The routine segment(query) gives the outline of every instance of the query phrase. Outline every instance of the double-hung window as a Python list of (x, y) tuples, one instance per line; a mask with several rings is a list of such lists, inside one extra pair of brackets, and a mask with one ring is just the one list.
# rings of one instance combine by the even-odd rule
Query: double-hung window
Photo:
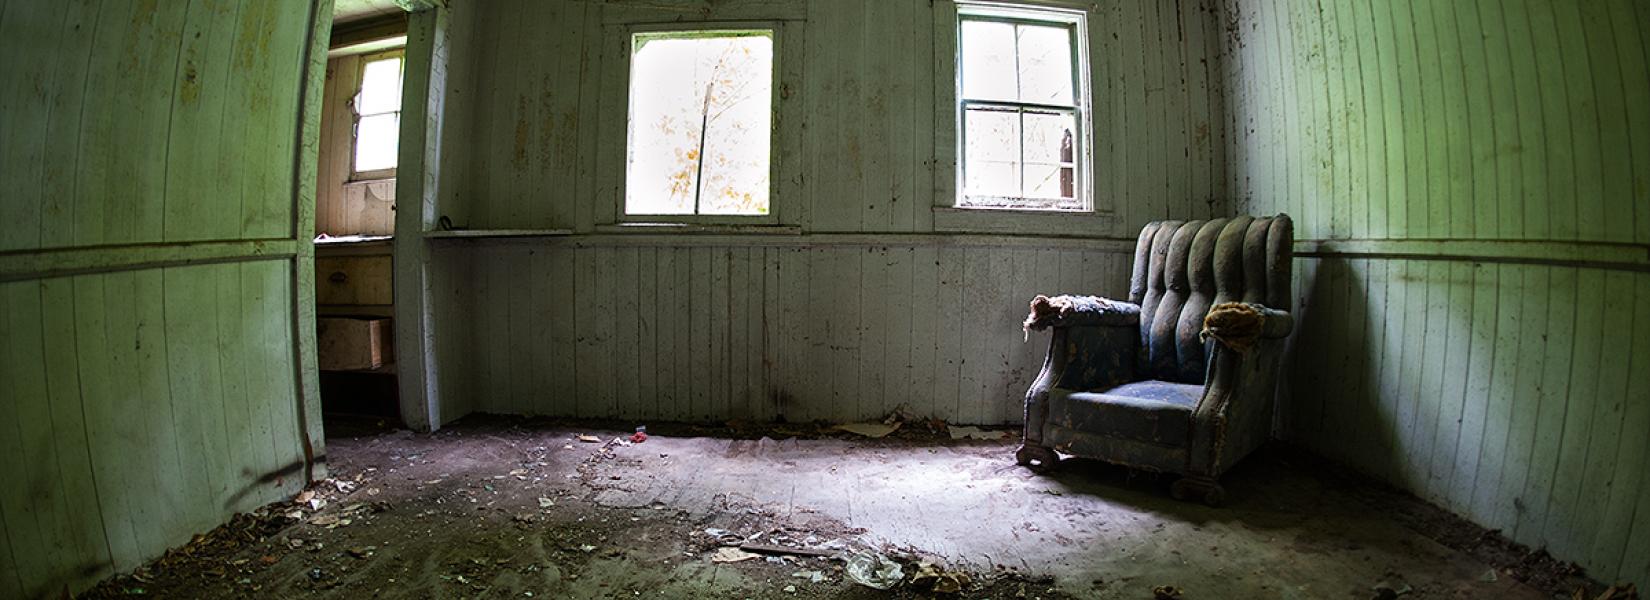
[(360, 91), (353, 101), (355, 116), (354, 143), (352, 155), (352, 180), (382, 179), (394, 176), (398, 158), (398, 140), (403, 70), (403, 51), (399, 49), (364, 57), (362, 61)]
[(1082, 42), (1086, 37), (1083, 12), (1011, 6), (958, 3), (958, 103), (960, 190), (956, 207), (1064, 211), (1092, 210), (1088, 153), (1090, 121), (1087, 94), (1087, 64)]

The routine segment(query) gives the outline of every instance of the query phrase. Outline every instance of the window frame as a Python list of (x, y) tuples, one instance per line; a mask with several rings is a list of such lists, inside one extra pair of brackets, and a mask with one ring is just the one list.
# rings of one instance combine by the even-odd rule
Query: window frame
[[(957, 2), (952, 26), (955, 42), (952, 54), (954, 65), (954, 121), (956, 129), (956, 192), (949, 205), (957, 211), (1007, 211), (1044, 214), (1091, 214), (1096, 212), (1093, 169), (1093, 117), (1090, 80), (1092, 71), (1087, 50), (1087, 16), (1085, 11), (1033, 5), (972, 2)], [(969, 195), (967, 189), (967, 136), (966, 117), (969, 109), (976, 107), (1012, 111), (1021, 118), (1023, 139), (1023, 119), (1028, 110), (1072, 115), (1077, 131), (1073, 141), (1074, 198), (1079, 204), (1077, 208), (969, 205), (969, 199), (993, 199), (1008, 202), (1042, 201), (1057, 202), (1063, 199), (1025, 196)], [(964, 95), (962, 43), (962, 26), (969, 21), (1016, 25), (1057, 26), (1069, 30), (1068, 47), (1071, 53), (1071, 78), (1073, 98), (1072, 106), (1015, 101), (969, 99)], [(1023, 193), (1025, 172), (1024, 150), (1022, 140), (1020, 182)]]
[(360, 111), (358, 102), (363, 90), (365, 72), (369, 64), (394, 57), (400, 60), (400, 76), (401, 97), (405, 98), (406, 71), (407, 61), (404, 46), (360, 55), (356, 72), (357, 87), (349, 101), (352, 121), (350, 152), (350, 172), (347, 183), (392, 179), (396, 177), (399, 164), (399, 134), (397, 140), (397, 166), (384, 169), (361, 171), (356, 168), (356, 162), (360, 140), (360, 124), (363, 117), (395, 113), (398, 132), (400, 128), (402, 107), (399, 103), (394, 111), (364, 115)]
[[(622, 90), (622, 110), (617, 110), (617, 156), (613, 223), (621, 225), (673, 224), (694, 225), (741, 225), (770, 226), (780, 224), (780, 202), (782, 167), (780, 158), (781, 144), (780, 108), (785, 97), (783, 78), (787, 29), (783, 20), (718, 20), (714, 21), (685, 21), (661, 23), (630, 23), (616, 28), (623, 45), (617, 84)], [(771, 86), (769, 102), (768, 210), (766, 214), (632, 214), (627, 211), (630, 131), (631, 77), (634, 37), (639, 34), (679, 33), (760, 30), (769, 32), (772, 45)]]

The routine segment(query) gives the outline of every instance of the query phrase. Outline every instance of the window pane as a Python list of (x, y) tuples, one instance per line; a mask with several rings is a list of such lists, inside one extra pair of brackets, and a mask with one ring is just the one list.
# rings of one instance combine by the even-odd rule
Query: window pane
[(355, 151), (355, 163), (354, 170), (358, 172), (395, 168), (397, 163), (398, 119), (397, 113), (361, 117), (358, 124)]
[(1020, 158), (1020, 144), (1019, 117), (1017, 112), (971, 109), (965, 114), (966, 151), (965, 155), (966, 193), (970, 195), (1018, 196), (1020, 192), (1018, 165)]
[(1073, 163), (1075, 152), (1075, 117), (1070, 114), (1027, 112), (1024, 116), (1024, 155), (1026, 161), (1038, 163)]
[(363, 71), (362, 86), (357, 110), (357, 114), (368, 115), (399, 111), (401, 96), (401, 59), (398, 57), (378, 60), (368, 63)]
[(1019, 101), (1045, 104), (1072, 105), (1074, 100), (1072, 62), (1071, 30), (1064, 27), (1017, 25)]
[(999, 100), (1012, 101), (1016, 98), (1014, 26), (1007, 23), (967, 20), (961, 23), (961, 53), (963, 92), (965, 98), (979, 100)]
[(1072, 114), (1028, 113), (1024, 115), (1024, 144), (1026, 165), (1025, 196), (1041, 198), (1073, 198), (1075, 194), (1075, 119)]
[(1068, 181), (1069, 171), (1058, 166), (1039, 164), (1027, 164), (1025, 168), (1026, 172), (1024, 198), (1071, 198)]
[(759, 215), (768, 213), (773, 49), (771, 31), (702, 31), (635, 35), (631, 68), (628, 154), (626, 172), (626, 213), (644, 215), (694, 214), (697, 196), (698, 213)]

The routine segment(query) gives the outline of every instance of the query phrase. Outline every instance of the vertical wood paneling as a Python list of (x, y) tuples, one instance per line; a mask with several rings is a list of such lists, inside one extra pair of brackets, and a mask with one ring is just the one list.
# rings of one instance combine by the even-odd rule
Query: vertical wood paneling
[[(0, 497), (12, 560), (23, 589), (34, 591), (82, 585), (90, 578), (132, 567), (216, 524), (224, 514), (262, 504), (293, 488), (296, 476), (272, 486), (245, 476), (275, 472), (302, 458), (294, 428), (290, 329), (278, 320), (269, 329), (259, 315), (289, 314), (286, 268), (277, 262), (187, 267), (8, 283), (4, 285), (5, 394), (9, 426), (0, 431), (0, 445), (20, 460), (8, 462), (6, 477), (15, 493)], [(263, 289), (281, 292), (275, 307), (262, 292), (243, 293), (248, 281), (266, 282)], [(271, 420), (286, 424), (278, 436), (269, 433)]]
[[(1625, 23), (1643, 23), (1644, 10), (1625, 0), (1592, 3), (1467, 1), (1463, 2), (1274, 1), (1224, 3), (1225, 16), (1240, 24), (1224, 55), (1233, 194), (1244, 212), (1291, 212), (1299, 238), (1562, 240), (1643, 244), (1644, 169), (1650, 108), (1643, 33)], [(1296, 259), (1301, 306), (1284, 412), (1284, 435), (1394, 483), (1518, 540), (1580, 563), (1603, 580), (1650, 581), (1650, 565), (1632, 550), (1650, 545), (1650, 526), (1639, 526), (1645, 451), (1639, 434), (1650, 396), (1631, 376), (1647, 353), (1636, 342), (1647, 274), (1563, 265), (1496, 264), (1373, 257)]]
[[(303, 433), (297, 385), (313, 375), (300, 370), (295, 303), (310, 276), (302, 257), (278, 259), (238, 260), (198, 266), (124, 265), (90, 274), (42, 276), (0, 284), (0, 449), (10, 457), (0, 469), (0, 597), (40, 597), (77, 593), (92, 581), (142, 563), (239, 512), (297, 490), (307, 472)], [(31, 260), (38, 251), (115, 244), (144, 244), (164, 256), (185, 240), (292, 239), (295, 222), (308, 227), (295, 203), (306, 191), (294, 188), (298, 137), (315, 126), (300, 114), (312, 11), (331, 2), (57, 2), (13, 0), (0, 5), (0, 171), (9, 183), (0, 195), (0, 213), (9, 223), (0, 237), (0, 260)]]
[[(1121, 294), (1126, 287), (1128, 258), (1101, 251), (981, 247), (848, 245), (814, 248), (746, 246), (639, 247), (627, 246), (540, 246), (530, 243), (485, 243), (471, 246), (481, 273), (460, 304), (474, 307), (451, 315), (481, 333), (473, 338), (479, 411), (508, 413), (712, 421), (734, 418), (845, 421), (879, 418), (898, 409), (911, 416), (993, 424), (1018, 422), (1024, 390), (1040, 368), (1045, 346), (1035, 337), (1023, 344), (1019, 327), (1028, 291)], [(539, 289), (560, 290), (564, 300), (540, 298)], [(553, 373), (549, 378), (516, 377), (523, 370)], [(554, 323), (573, 334), (558, 340)], [(462, 377), (450, 367), (443, 377)]]
[[(806, 20), (781, 24), (783, 40), (778, 66), (784, 86), (777, 110), (775, 157), (781, 168), (782, 222), (821, 232), (931, 232), (934, 162), (955, 149), (935, 147), (934, 127), (953, 127), (949, 111), (936, 111), (935, 95), (950, 93), (951, 73), (936, 74), (929, 64), (954, 49), (938, 45), (943, 6), (917, 0), (856, 0), (829, 4), (808, 3)], [(601, 23), (615, 9), (589, 2), (534, 3), (512, 0), (478, 5), (473, 34), (483, 39), (470, 70), (480, 100), (464, 109), (474, 137), (447, 160), (467, 166), (456, 185), (470, 192), (451, 199), (453, 215), (467, 215), (471, 228), (566, 228), (585, 231), (614, 219), (623, 175), (622, 150), (607, 151), (623, 140), (626, 83), (603, 60), (624, 60), (623, 25)], [(1217, 68), (1222, 25), (1212, 0), (1177, 3), (1125, 2), (1097, 12), (1090, 24), (1093, 52), (1096, 202), (1118, 210), (1116, 225), (1095, 235), (1131, 236), (1148, 220), (1226, 213), (1223, 108)], [(552, 36), (531, 23), (551, 24)]]

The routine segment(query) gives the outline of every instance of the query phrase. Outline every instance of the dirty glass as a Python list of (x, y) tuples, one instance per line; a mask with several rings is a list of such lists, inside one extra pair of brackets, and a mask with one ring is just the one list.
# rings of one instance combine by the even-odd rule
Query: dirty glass
[(992, 9), (985, 14), (965, 14), (959, 24), (959, 99), (961, 107), (962, 176), (963, 194), (958, 206), (984, 208), (1014, 208), (1071, 210), (1085, 208), (1079, 196), (1078, 163), (1082, 106), (1076, 85), (1078, 68), (1074, 36), (1080, 21), (1038, 22), (1039, 13)]
[(625, 194), (626, 215), (766, 215), (769, 210), (770, 138), (773, 67), (773, 36), (771, 30), (740, 30), (736, 31), (682, 31), (634, 34), (632, 44)]
[(395, 168), (397, 164), (397, 156), (402, 77), (402, 57), (395, 56), (368, 61), (362, 71), (361, 89), (355, 103), (357, 116), (354, 168), (356, 172), (376, 171)]

